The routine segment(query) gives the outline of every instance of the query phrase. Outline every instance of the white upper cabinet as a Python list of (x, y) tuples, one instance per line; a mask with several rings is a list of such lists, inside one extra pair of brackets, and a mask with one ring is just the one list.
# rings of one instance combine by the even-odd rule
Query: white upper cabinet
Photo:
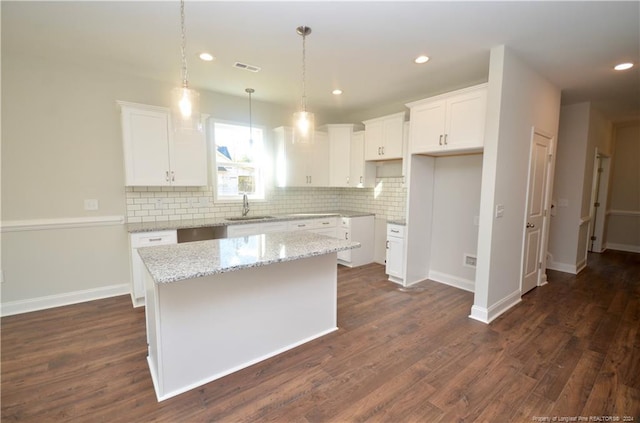
[(403, 158), (402, 144), (403, 126), (405, 119), (405, 112), (398, 113), (370, 120), (364, 121), (365, 127), (365, 160), (371, 161), (401, 159)]
[(165, 108), (120, 102), (121, 110), (125, 172), (125, 186), (204, 186), (208, 184), (206, 139), (205, 134), (200, 132), (186, 133), (177, 133), (172, 130), (169, 115), (169, 110)]
[(483, 148), (486, 107), (487, 83), (407, 104), (410, 109), (410, 131), (409, 144), (410, 154), (446, 155), (462, 153), (481, 152)]
[(329, 147), (329, 186), (334, 187), (352, 187), (352, 181), (350, 164), (351, 152), (351, 141), (354, 124), (329, 124), (327, 128)]
[(357, 131), (352, 134), (351, 139), (350, 164), (350, 186), (359, 188), (375, 186), (376, 170), (375, 163), (365, 161), (364, 155), (365, 147), (365, 131)]
[(329, 145), (327, 133), (319, 132), (314, 133), (314, 142), (309, 144), (293, 143), (293, 130), (289, 127), (279, 127), (274, 129), (276, 149), (276, 185), (281, 187), (292, 186), (320, 186), (325, 187), (329, 186)]

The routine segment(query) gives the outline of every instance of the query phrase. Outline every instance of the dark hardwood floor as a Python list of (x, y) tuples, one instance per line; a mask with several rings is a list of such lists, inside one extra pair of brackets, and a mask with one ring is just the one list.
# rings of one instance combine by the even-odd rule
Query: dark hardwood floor
[(384, 267), (375, 264), (353, 269), (339, 267), (338, 331), (229, 376), (160, 403), (156, 399), (146, 361), (146, 342), (143, 309), (133, 309), (127, 296), (2, 318), (1, 421), (50, 422), (202, 422), (206, 421), (345, 422), (376, 421), (399, 422), (528, 422), (557, 417), (557, 421), (626, 421), (640, 422), (640, 255), (615, 252), (589, 256), (589, 267), (577, 276), (549, 271), (549, 284), (527, 294), (521, 303), (488, 326), (468, 318), (473, 299), (473, 294), (429, 281), (421, 283), (422, 292), (402, 292), (385, 280)]

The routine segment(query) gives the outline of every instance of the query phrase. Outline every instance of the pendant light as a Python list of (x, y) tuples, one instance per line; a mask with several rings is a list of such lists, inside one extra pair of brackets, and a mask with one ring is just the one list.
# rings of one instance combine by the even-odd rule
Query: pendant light
[(203, 128), (201, 123), (199, 109), (199, 93), (189, 88), (188, 81), (188, 74), (186, 56), (186, 38), (185, 23), (184, 0), (181, 0), (180, 4), (181, 22), (181, 75), (182, 77), (181, 86), (174, 89), (172, 93), (172, 105), (171, 110), (173, 125), (175, 131), (197, 131), (202, 132)]
[(249, 96), (249, 144), (253, 146), (253, 142), (252, 121), (252, 94), (256, 91), (252, 88), (247, 88), (246, 87), (245, 92), (247, 92)]
[(313, 113), (307, 111), (306, 106), (306, 38), (311, 32), (311, 28), (305, 26), (301, 26), (296, 29), (296, 31), (302, 38), (302, 96), (300, 110), (294, 113), (293, 118), (294, 122), (293, 139), (293, 143), (312, 143), (313, 141), (315, 128), (315, 118)]

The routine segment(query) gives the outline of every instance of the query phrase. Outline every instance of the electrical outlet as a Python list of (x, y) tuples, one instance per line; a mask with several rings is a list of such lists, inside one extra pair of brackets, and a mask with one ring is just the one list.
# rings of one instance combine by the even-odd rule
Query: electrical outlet
[(477, 257), (473, 255), (469, 254), (464, 254), (463, 259), (463, 264), (466, 268), (467, 267), (475, 268), (477, 263)]
[(154, 204), (156, 209), (160, 209), (164, 208), (164, 198), (155, 198), (154, 200)]
[(99, 203), (97, 199), (85, 199), (84, 202), (84, 209), (88, 211), (94, 211), (99, 209)]
[(497, 204), (495, 210), (495, 218), (502, 218), (504, 215), (504, 205), (502, 204)]

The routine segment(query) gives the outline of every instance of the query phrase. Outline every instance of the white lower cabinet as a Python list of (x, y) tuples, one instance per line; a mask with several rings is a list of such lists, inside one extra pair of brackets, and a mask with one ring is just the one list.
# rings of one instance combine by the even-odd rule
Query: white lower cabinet
[(362, 216), (358, 217), (344, 217), (340, 218), (340, 226), (338, 229), (338, 238), (360, 243), (362, 247), (338, 252), (338, 263), (350, 267), (355, 267), (370, 263), (374, 261), (374, 216)]
[(165, 231), (133, 233), (130, 235), (131, 263), (132, 281), (131, 296), (134, 307), (145, 305), (145, 294), (144, 287), (145, 267), (137, 251), (138, 248), (153, 246), (175, 244), (177, 243), (177, 230), (167, 230)]
[(387, 224), (386, 258), (386, 272), (390, 281), (402, 284), (404, 280), (403, 270), (404, 254), (404, 234), (405, 226), (394, 224)]
[(338, 217), (327, 217), (325, 218), (320, 218), (304, 220), (294, 220), (288, 222), (288, 231), (299, 231), (304, 230), (336, 238), (337, 234), (336, 230)]

